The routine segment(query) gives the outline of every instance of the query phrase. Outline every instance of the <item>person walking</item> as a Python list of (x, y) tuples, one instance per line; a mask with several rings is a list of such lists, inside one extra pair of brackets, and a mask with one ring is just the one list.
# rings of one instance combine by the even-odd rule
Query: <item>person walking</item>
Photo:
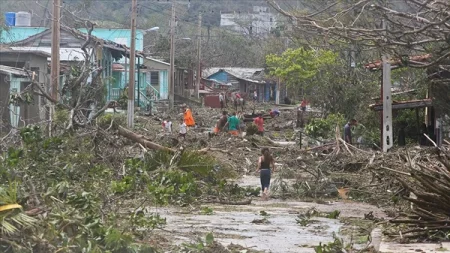
[(263, 200), (267, 200), (268, 198), (270, 184), (271, 178), (271, 174), (276, 171), (275, 170), (275, 161), (270, 152), (268, 148), (263, 148), (261, 151), (262, 156), (258, 157), (257, 170), (260, 175), (261, 188), (262, 194), (261, 196)]
[(306, 99), (303, 99), (300, 105), (301, 110), (302, 112), (306, 112), (306, 110), (308, 103)]
[(220, 93), (219, 95), (219, 99), (221, 110), (223, 110), (224, 106), (225, 101), (224, 103), (224, 97), (223, 93)]
[(254, 102), (257, 102), (258, 100), (258, 95), (257, 90), (254, 90), (253, 99)]
[(355, 119), (351, 119), (344, 127), (344, 139), (346, 143), (352, 144), (352, 134), (351, 129), (352, 127), (357, 125), (357, 121)]
[(254, 119), (254, 123), (257, 127), (258, 129), (257, 134), (261, 135), (262, 137), (264, 134), (264, 118), (263, 120), (262, 114), (258, 114), (258, 117)]
[(168, 133), (172, 133), (172, 123), (170, 119), (170, 117), (168, 117), (167, 120), (166, 119), (163, 123), (163, 131)]
[(239, 93), (235, 93), (234, 97), (233, 95), (233, 100), (234, 110), (237, 111), (238, 111), (238, 105), (240, 98), (240, 97)]
[(245, 103), (245, 101), (243, 97), (241, 95), (239, 98), (239, 102), (241, 109), (241, 111), (244, 111)]
[(184, 123), (189, 127), (193, 127), (195, 126), (195, 122), (193, 117), (192, 114), (191, 110), (185, 105), (183, 106), (184, 110)]
[(184, 139), (186, 138), (187, 130), (187, 126), (184, 120), (182, 119), (181, 118), (180, 124), (179, 137), (182, 137)]

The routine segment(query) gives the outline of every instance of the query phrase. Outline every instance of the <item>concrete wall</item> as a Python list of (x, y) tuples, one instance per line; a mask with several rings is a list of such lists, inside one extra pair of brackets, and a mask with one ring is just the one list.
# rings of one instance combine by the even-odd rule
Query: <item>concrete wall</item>
[(27, 63), (29, 68), (34, 71), (39, 73), (38, 80), (42, 83), (48, 84), (49, 79), (48, 72), (48, 66), (47, 57), (35, 55), (30, 53), (21, 53), (11, 52), (13, 53), (5, 52), (0, 52), (0, 65), (4, 65), (12, 67), (23, 68)]
[(8, 27), (8, 31), (2, 31), (0, 34), (0, 43), (2, 43), (6, 44), (23, 40), (29, 37), (42, 32), (49, 28), (43, 27)]

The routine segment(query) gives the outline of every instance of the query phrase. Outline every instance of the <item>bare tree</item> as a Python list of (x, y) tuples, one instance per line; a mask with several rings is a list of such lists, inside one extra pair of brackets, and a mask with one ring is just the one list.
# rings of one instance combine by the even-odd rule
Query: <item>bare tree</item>
[[(450, 69), (445, 60), (450, 56), (450, 3), (445, 0), (405, 0), (397, 1), (361, 0), (357, 2), (348, 0), (341, 1), (331, 0), (320, 1), (314, 6), (305, 11), (282, 8), (277, 0), (266, 0), (270, 5), (283, 15), (290, 18), (296, 30), (321, 36), (328, 42), (347, 43), (354, 43), (365, 48), (377, 49), (386, 53), (397, 59), (398, 64), (421, 68), (426, 68), (435, 65), (442, 69)], [(427, 61), (411, 57), (418, 54), (426, 56)], [(316, 6), (326, 6), (321, 8)]]

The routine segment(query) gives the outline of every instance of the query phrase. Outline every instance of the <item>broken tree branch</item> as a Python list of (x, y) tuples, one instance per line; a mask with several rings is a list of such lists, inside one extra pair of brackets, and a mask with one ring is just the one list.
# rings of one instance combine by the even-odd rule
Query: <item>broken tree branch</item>
[(165, 147), (153, 142), (146, 140), (146, 137), (142, 135), (137, 134), (121, 126), (119, 126), (118, 131), (119, 135), (138, 143), (148, 149), (159, 150), (163, 150), (171, 153), (175, 153), (176, 151), (177, 150), (171, 148)]

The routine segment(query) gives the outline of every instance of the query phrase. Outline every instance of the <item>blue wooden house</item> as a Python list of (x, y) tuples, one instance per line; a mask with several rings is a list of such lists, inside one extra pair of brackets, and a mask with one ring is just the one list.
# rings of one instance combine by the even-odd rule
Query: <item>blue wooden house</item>
[(241, 93), (246, 94), (250, 97), (252, 97), (255, 90), (257, 91), (258, 97), (258, 101), (262, 102), (267, 101), (275, 100), (276, 94), (276, 82), (269, 81), (265, 79), (264, 74), (264, 68), (211, 68), (203, 70), (203, 77), (207, 80), (221, 84), (226, 84), (230, 87), (229, 89), (233, 91), (237, 91)]
[[(128, 85), (129, 75), (129, 49), (131, 34), (130, 29), (95, 28), (92, 33), (90, 46), (88, 46), (94, 56), (92, 60), (93, 63), (103, 68), (102, 76), (107, 84), (106, 100), (117, 100), (124, 88)], [(136, 45), (137, 52), (136, 57), (135, 96), (137, 104), (142, 107), (146, 107), (153, 99), (167, 99), (166, 95), (168, 88), (168, 68), (163, 68), (149, 72), (145, 64), (156, 60), (144, 56), (141, 52), (143, 48), (143, 38), (144, 32), (141, 30), (137, 30)], [(16, 50), (33, 50), (47, 53), (51, 53), (51, 30), (47, 28), (37, 27), (9, 27), (9, 29), (1, 34), (1, 41), (8, 43)], [(62, 26), (61, 31), (60, 58), (62, 64), (70, 65), (75, 62), (82, 61), (84, 57), (81, 47), (86, 39), (86, 29), (75, 29)], [(152, 80), (150, 75), (157, 75), (158, 84), (155, 88), (151, 83)], [(150, 94), (156, 94), (151, 98), (147, 96), (150, 89)], [(164, 66), (168, 66), (168, 63), (163, 63)]]

